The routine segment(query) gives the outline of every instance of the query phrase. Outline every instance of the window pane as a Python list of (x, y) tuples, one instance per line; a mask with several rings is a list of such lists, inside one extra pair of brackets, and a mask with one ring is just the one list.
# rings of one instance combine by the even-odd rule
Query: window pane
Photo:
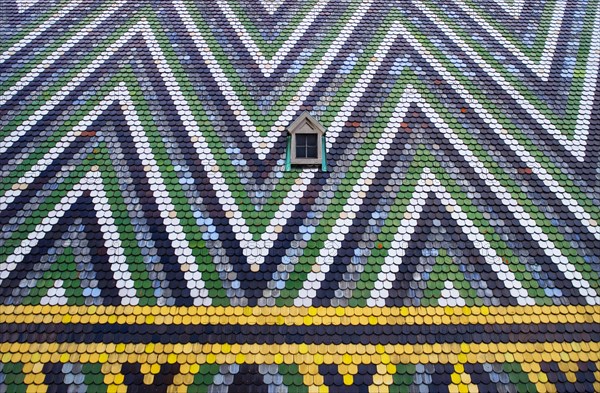
[(305, 145), (300, 144), (298, 140), (297, 139), (296, 148), (296, 157), (299, 158), (305, 158), (306, 156), (306, 154), (305, 149), (306, 149)]
[(307, 146), (312, 146), (316, 147), (317, 145), (317, 134), (305, 134), (306, 138)]
[(296, 134), (296, 158), (318, 158), (318, 154), (317, 150), (318, 144), (318, 134)]
[(306, 157), (309, 158), (316, 158), (318, 157), (317, 152), (317, 147), (315, 146), (307, 146), (306, 153)]

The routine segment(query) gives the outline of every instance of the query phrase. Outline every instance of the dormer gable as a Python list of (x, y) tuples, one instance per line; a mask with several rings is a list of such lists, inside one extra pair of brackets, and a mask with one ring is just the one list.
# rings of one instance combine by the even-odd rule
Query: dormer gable
[(288, 144), (288, 153), (290, 164), (295, 165), (322, 165), (324, 160), (324, 142), (325, 128), (312, 116), (307, 112), (303, 112), (288, 128), (290, 140)]

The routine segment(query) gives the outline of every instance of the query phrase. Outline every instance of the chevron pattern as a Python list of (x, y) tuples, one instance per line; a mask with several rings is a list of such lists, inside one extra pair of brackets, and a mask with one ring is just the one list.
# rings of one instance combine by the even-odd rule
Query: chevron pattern
[[(593, 117), (599, 57), (597, 46), (600, 22), (597, 7), (556, 1), (541, 3), (537, 13), (523, 11), (523, 4), (498, 4), (518, 28), (509, 32), (477, 3), (465, 1), (439, 5), (424, 1), (414, 4), (408, 15), (401, 3), (384, 7), (369, 1), (335, 6), (326, 1), (308, 1), (278, 10), (275, 4), (246, 13), (243, 3), (221, 1), (206, 9), (192, 2), (174, 1), (163, 4), (116, 2), (62, 2), (4, 43), (2, 96), (2, 193), (3, 231), (1, 265), (4, 304), (34, 304), (31, 293), (52, 263), (38, 261), (61, 253), (50, 237), (63, 242), (74, 225), (103, 233), (104, 242), (94, 242), (110, 257), (90, 262), (95, 270), (110, 272), (106, 284), (115, 291), (90, 287), (81, 302), (135, 304), (327, 305), (396, 304), (389, 291), (414, 246), (437, 255), (440, 246), (417, 240), (435, 216), (447, 216), (449, 245), (460, 238), (469, 251), (460, 265), (480, 268), (484, 287), (507, 288), (503, 291), (479, 291), (474, 301), (484, 304), (598, 304), (597, 159), (587, 154), (596, 144)], [(283, 171), (285, 127), (302, 110), (312, 111), (326, 126), (330, 174), (305, 170)], [(95, 200), (88, 225), (67, 219), (85, 206), (86, 197)], [(439, 210), (423, 211), (430, 198), (440, 201)], [(68, 31), (54, 29), (68, 17)], [(419, 301), (407, 294), (401, 304)]]
[[(592, 307), (600, 304), (600, 6), (597, 0), (4, 0), (0, 31), (0, 303), (2, 307), (276, 307), (290, 310), (316, 308)], [(308, 386), (331, 386), (341, 377), (347, 386), (369, 386), (383, 373), (365, 369), (365, 376), (353, 379), (351, 371), (316, 367), (323, 378), (307, 381), (305, 371), (282, 369), (277, 361), (259, 372), (248, 365), (210, 368), (210, 378), (200, 381), (209, 390), (210, 380), (227, 386), (243, 386), (241, 376), (250, 367), (272, 391), (296, 375)], [(306, 110), (327, 128), (327, 173), (314, 168), (285, 168), (287, 126)], [(451, 366), (446, 383), (469, 373), (517, 381), (524, 370), (506, 366), (510, 359), (469, 367)], [(407, 387), (436, 368), (421, 361), (397, 367)], [(479, 380), (459, 386), (473, 392)]]

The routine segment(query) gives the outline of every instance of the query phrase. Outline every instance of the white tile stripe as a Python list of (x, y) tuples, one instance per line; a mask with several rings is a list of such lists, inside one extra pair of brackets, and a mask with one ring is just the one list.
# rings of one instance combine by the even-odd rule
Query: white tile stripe
[[(240, 124), (245, 130), (246, 135), (261, 160), (265, 158), (292, 119), (292, 115), (296, 113), (317, 83), (304, 83), (294, 96), (297, 100), (292, 99), (266, 136), (262, 136), (257, 130), (249, 114), (242, 103), (215, 57), (212, 53), (202, 34), (196, 25), (182, 0), (173, 1), (186, 28), (191, 35), (197, 48), (211, 72), (214, 79), (225, 81), (219, 84), (219, 88), (231, 106), (242, 108), (236, 117)], [(359, 7), (354, 14), (353, 18), (344, 27), (330, 46), (322, 60), (313, 70), (307, 79), (314, 81), (319, 80), (343, 46), (353, 30), (360, 22), (370, 7), (373, 0), (365, 0)]]
[(393, 43), (396, 39), (398, 35), (398, 31), (392, 30), (388, 31), (377, 50), (370, 60), (365, 70), (361, 75), (343, 105), (342, 105), (338, 114), (333, 121), (327, 131), (327, 150), (332, 149), (339, 134), (342, 130), (351, 113), (353, 112), (356, 106), (363, 96), (367, 89), (365, 87), (369, 85), (379, 69), (383, 61), (386, 57)]
[(590, 299), (595, 298), (598, 302), (590, 304), (600, 304), (600, 299), (595, 291), (568, 259), (561, 252), (531, 217), (500, 182), (487, 169), (484, 164), (480, 161), (459, 136), (455, 134), (452, 130), (420, 95), (411, 85), (408, 89), (413, 89), (414, 96), (417, 97), (417, 103), (434, 124), (444, 135), (449, 142), (456, 150), (461, 152), (461, 156), (465, 159), (482, 180), (486, 183), (507, 208), (513, 213), (523, 227), (533, 232), (532, 238), (557, 267), (564, 273), (566, 278), (572, 281), (574, 286), (578, 288), (583, 296)]
[(0, 96), (0, 107), (14, 97), (14, 95), (27, 86), (44, 71), (50, 67), (67, 52), (82, 40), (88, 36), (90, 32), (121, 8), (121, 6), (127, 2), (127, 0), (120, 0), (109, 7), (109, 10), (102, 13), (92, 22), (86, 26), (48, 56), (39, 64), (25, 75), (23, 77)]
[(510, 5), (508, 1), (504, 0), (492, 0), (495, 2), (514, 18), (519, 18), (523, 8), (525, 0), (514, 0), (510, 1)]
[(89, 190), (92, 198), (104, 240), (107, 241), (110, 239), (112, 244), (107, 245), (107, 252), (111, 266), (111, 270), (115, 273), (116, 283), (123, 304), (136, 305), (140, 302), (136, 294), (135, 284), (131, 277), (131, 274), (120, 238), (120, 234), (112, 215), (112, 210), (103, 185), (100, 171), (92, 169), (86, 176), (81, 184), (82, 190)]
[(147, 22), (141, 21), (126, 32), (103, 53), (99, 54), (91, 63), (78, 73), (75, 77), (48, 100), (26, 120), (5, 138), (0, 144), (0, 154), (4, 153), (46, 115), (66, 98), (69, 94), (86, 80), (90, 75), (104, 64), (109, 59), (134, 36), (139, 33), (143, 26), (148, 26)]
[(576, 144), (583, 146), (583, 154), (585, 157), (585, 148), (589, 131), (591, 113), (594, 102), (596, 89), (598, 85), (598, 75), (600, 67), (600, 7), (596, 12), (590, 47), (589, 56), (586, 63), (586, 70), (584, 80), (584, 86), (579, 103), (579, 110), (575, 130), (574, 140)]
[(355, 218), (373, 181), (376, 177), (382, 162), (386, 156), (393, 140), (400, 128), (400, 124), (412, 102), (406, 90), (394, 110), (394, 114), (390, 122), (382, 133), (376, 146), (381, 147), (372, 152), (359, 179), (351, 191), (340, 215), (337, 219), (308, 275), (295, 301), (296, 306), (310, 306), (328, 271), (344, 241), (339, 239), (341, 234), (347, 234)]
[(462, 210), (460, 206), (435, 176), (428, 167), (424, 169), (415, 188), (408, 206), (413, 208), (408, 210), (401, 222), (390, 246), (389, 252), (384, 261), (368, 302), (369, 306), (384, 306), (395, 278), (398, 271), (412, 235), (420, 217), (421, 210), (425, 204), (430, 193), (434, 193), (460, 227), (463, 232), (474, 245), (486, 262), (494, 271), (513, 297), (517, 299), (520, 305), (534, 305), (535, 301), (528, 294), (514, 274), (502, 260), (502, 259), (485, 239), (474, 224)]
[[(63, 137), (59, 143), (54, 147), (29, 171), (19, 180), (17, 184), (31, 184), (53, 161), (52, 157), (63, 152), (76, 138), (83, 131), (92, 124), (102, 112), (102, 108), (109, 106), (112, 102), (118, 100), (122, 105), (126, 105), (129, 112), (128, 119), (132, 132), (138, 134), (136, 146), (139, 154), (144, 153), (147, 144), (149, 150), (149, 144), (135, 110), (133, 103), (125, 86), (122, 82), (117, 88), (107, 95), (73, 130)], [(162, 215), (167, 228), (172, 230), (169, 236), (179, 240), (180, 247), (177, 247), (183, 255), (178, 255), (178, 261), (186, 267), (185, 277), (188, 282), (188, 286), (192, 291), (192, 296), (198, 299), (199, 305), (208, 301), (208, 296), (196, 264), (191, 262), (191, 250), (185, 238), (180, 239), (184, 234), (183, 229), (179, 224), (179, 219), (166, 217)], [(0, 198), (0, 209), (4, 210), (22, 191), (18, 189), (8, 191), (5, 196)], [(150, 166), (153, 170), (149, 182), (165, 188), (157, 166)], [(159, 208), (168, 213), (174, 209), (169, 210), (171, 202), (164, 202)], [(163, 201), (171, 201), (168, 197), (162, 197)]]
[(404, 38), (421, 54), (440, 75), (444, 75), (444, 78), (461, 97), (466, 101), (472, 103), (470, 106), (511, 149), (516, 152), (523, 162), (525, 162), (547, 187), (554, 189), (556, 193), (561, 195), (561, 201), (588, 229), (599, 241), (600, 239), (600, 229), (597, 223), (593, 221), (591, 216), (578, 203), (569, 192), (556, 181), (517, 140), (494, 118), (476, 98), (472, 96), (469, 92), (434, 56), (430, 56), (430, 52), (418, 42), (418, 41), (411, 33), (398, 22), (391, 28), (399, 29)]
[(162, 175), (155, 158), (147, 136), (143, 128), (135, 106), (124, 81), (114, 90), (115, 98), (120, 102), (121, 106), (126, 108), (129, 113), (126, 117), (130, 132), (133, 138), (135, 146), (145, 171), (148, 182), (152, 191), (162, 219), (171, 242), (178, 242), (178, 246), (174, 246), (178, 261), (182, 268), (188, 288), (196, 306), (209, 306), (211, 301), (196, 260), (191, 249), (184, 230), (163, 180)]
[(262, 53), (258, 46), (243, 24), (238, 18), (226, 0), (218, 0), (217, 2), (223, 13), (242, 41), (247, 50), (248, 50), (265, 77), (269, 77), (278, 67), (280, 63), (285, 57), (294, 45), (300, 40), (322, 10), (329, 2), (329, 0), (319, 0), (317, 3), (304, 17), (293, 32), (278, 50), (276, 54), (271, 59), (267, 59)]
[[(600, 12), (597, 12), (592, 41), (597, 48), (591, 50), (587, 64), (585, 81), (589, 80), (591, 85), (587, 89), (580, 99), (581, 105), (587, 110), (580, 111), (574, 138), (570, 139), (560, 130), (507, 80), (491, 66), (470, 46), (446, 24), (424, 5), (422, 7), (430, 19), (443, 28), (442, 31), (454, 42), (489, 75), (510, 95), (545, 129), (569, 151), (580, 162), (584, 161), (589, 129), (589, 122), (584, 121), (589, 118), (593, 102), (593, 94), (595, 90), (599, 66), (598, 39), (600, 39), (600, 29), (598, 22)], [(482, 112), (488, 112), (479, 107)]]
[(73, 1), (69, 1), (67, 5), (62, 9), (58, 11), (55, 15), (51, 17), (30, 33), (18, 42), (13, 45), (0, 55), (0, 64), (4, 63), (4, 62), (24, 48), (28, 44), (55, 24), (59, 20), (75, 8), (81, 4), (83, 0), (75, 0)]
[(17, 0), (18, 12), (21, 13), (25, 12), (26, 11), (40, 1), (41, 0)]
[(54, 227), (77, 200), (82, 196), (84, 191), (89, 190), (94, 201), (94, 205), (105, 243), (110, 240), (111, 244), (106, 244), (109, 254), (109, 261), (113, 272), (121, 272), (115, 276), (119, 293), (127, 304), (136, 304), (139, 300), (135, 294), (135, 288), (120, 240), (118, 231), (114, 223), (109, 203), (98, 171), (89, 171), (73, 189), (68, 192), (48, 215), (42, 219), (41, 223), (36, 226), (35, 230), (28, 235), (8, 258), (5, 262), (0, 263), (0, 285), (20, 263)]
[(563, 0), (559, 0), (555, 4), (546, 39), (545, 45), (542, 51), (542, 57), (536, 62), (505, 38), (504, 35), (487, 22), (469, 6), (463, 0), (456, 0), (456, 4), (494, 38), (503, 46), (512, 53), (532, 71), (538, 75), (542, 80), (547, 81), (550, 73), (557, 45), (559, 34), (562, 24), (565, 9), (567, 2)]
[(166, 85), (172, 100), (176, 105), (177, 111), (186, 124), (185, 127), (213, 187), (219, 197), (219, 202), (228, 217), (234, 233), (250, 263), (261, 264), (273, 245), (276, 236), (272, 231), (278, 226), (284, 226), (286, 221), (290, 218), (292, 213), (315, 173), (314, 171), (303, 171), (295, 183), (291, 188), (266, 229), (261, 235), (261, 239), (257, 241), (252, 239), (252, 233), (242, 214), (216, 161), (208, 143), (195, 119), (191, 114), (191, 108), (183, 94), (179, 85), (153, 33), (149, 29), (144, 31), (143, 35), (150, 50), (163, 80), (169, 80), (173, 82)]
[(285, 0), (260, 0), (261, 3), (265, 9), (270, 15), (274, 14)]
[(4, 195), (0, 196), (0, 212), (5, 210), (17, 197), (21, 195), (24, 190), (23, 186), (27, 186), (35, 181), (40, 174), (44, 172), (54, 161), (56, 157), (63, 153), (79, 135), (89, 127), (98, 117), (103, 112), (102, 108), (107, 106), (115, 100), (114, 94), (109, 94), (98, 104), (75, 126), (41, 158), (33, 165), (31, 169), (18, 179), (16, 183), (19, 187), (14, 187), (6, 191)]

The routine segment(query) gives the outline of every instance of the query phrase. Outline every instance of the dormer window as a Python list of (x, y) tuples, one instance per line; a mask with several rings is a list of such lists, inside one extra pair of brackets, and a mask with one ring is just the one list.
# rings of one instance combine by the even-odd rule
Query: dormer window
[(291, 165), (305, 165), (310, 166), (317, 165), (321, 165), (322, 169), (326, 171), (326, 163), (324, 151), (325, 149), (325, 128), (314, 118), (307, 112), (303, 112), (288, 128), (288, 148), (286, 160), (287, 167), (291, 169)]

